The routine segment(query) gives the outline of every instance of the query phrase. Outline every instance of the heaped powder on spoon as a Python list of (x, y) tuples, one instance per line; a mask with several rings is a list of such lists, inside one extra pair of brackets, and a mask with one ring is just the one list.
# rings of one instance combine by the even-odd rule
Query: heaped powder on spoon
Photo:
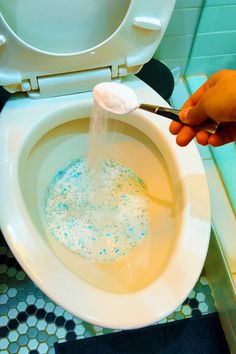
[(137, 97), (134, 91), (129, 87), (119, 83), (105, 82), (99, 84), (95, 86), (93, 93), (96, 101), (104, 110), (118, 114), (126, 114), (131, 112), (138, 107), (138, 102)]

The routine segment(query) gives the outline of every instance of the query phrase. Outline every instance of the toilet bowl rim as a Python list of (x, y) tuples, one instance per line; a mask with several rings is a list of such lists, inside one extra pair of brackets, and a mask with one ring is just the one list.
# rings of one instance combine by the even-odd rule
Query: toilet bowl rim
[[(126, 321), (126, 323), (120, 318), (116, 318), (113, 322), (106, 320), (104, 321), (100, 318), (92, 318), (93, 316), (89, 316), (80, 312), (78, 315), (84, 319), (95, 324), (115, 328), (134, 328), (153, 323), (156, 319), (154, 314), (149, 314), (148, 320), (147, 318), (143, 319), (139, 317), (138, 319)], [(1, 225), (3, 228), (4, 234), (8, 236), (8, 241), (10, 245), (13, 252), (18, 260), (27, 270), (31, 277), (34, 281), (39, 283), (39, 281), (30, 267), (27, 268), (27, 266), (20, 257), (16, 246), (20, 245), (14, 242), (14, 233), (17, 232), (17, 226), (13, 230), (13, 236), (7, 228), (12, 223), (12, 219), (5, 215), (5, 219), (2, 212), (1, 214)], [(196, 282), (201, 270), (202, 264), (205, 258), (208, 246), (209, 240), (209, 233), (210, 225), (209, 221), (205, 220), (202, 224), (202, 229), (203, 231), (200, 240), (202, 246), (203, 252), (198, 256), (201, 256), (200, 267), (198, 263), (198, 265), (194, 271), (195, 276), (191, 278), (191, 286), (190, 283), (185, 285), (185, 294), (187, 295), (186, 291), (190, 292), (194, 282)], [(9, 180), (10, 173), (10, 169), (9, 161), (6, 161), (2, 160), (3, 164), (3, 173), (1, 179), (5, 186)], [(173, 311), (173, 306), (166, 306), (166, 311), (161, 316), (164, 317)], [(51, 298), (52, 291), (49, 292), (47, 286), (41, 286), (42, 290), (48, 294)], [(147, 287), (145, 292), (149, 296), (157, 293), (156, 292), (152, 293), (151, 287)], [(63, 301), (58, 301), (58, 298), (55, 293), (53, 300), (59, 303), (64, 307), (66, 307)], [(181, 304), (184, 300), (184, 298), (178, 298), (178, 301), (176, 301), (176, 307)], [(129, 301), (129, 306), (135, 300), (134, 294), (132, 294), (131, 299), (131, 303)], [(97, 296), (100, 297), (101, 292), (96, 289)], [(203, 176), (204, 173), (199, 164), (200, 172)], [(156, 124), (149, 116), (150, 123)], [(10, 207), (7, 212), (11, 214), (12, 209)], [(197, 234), (194, 234), (193, 239), (196, 241)], [(69, 311), (73, 310), (71, 306), (67, 306)], [(112, 295), (113, 299), (117, 298), (113, 293)], [(124, 295), (118, 297), (121, 297), (124, 301)], [(22, 215), (18, 214), (15, 219)], [(143, 297), (142, 292), (140, 292), (141, 298)], [(5, 199), (7, 199), (7, 195), (5, 195)], [(185, 237), (189, 236), (186, 233)], [(190, 153), (192, 150), (190, 147)], [(6, 169), (8, 170), (6, 175)], [(104, 298), (101, 302), (104, 302)], [(174, 143), (170, 142), (172, 145)], [(14, 192), (13, 197), (14, 199)]]

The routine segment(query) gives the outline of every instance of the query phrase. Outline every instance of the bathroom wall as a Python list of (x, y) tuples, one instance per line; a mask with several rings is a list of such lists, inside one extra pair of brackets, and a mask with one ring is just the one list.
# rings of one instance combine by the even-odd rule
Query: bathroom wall
[(236, 0), (176, 0), (175, 8), (168, 28), (161, 44), (153, 57), (162, 61), (171, 69), (179, 66), (181, 70), (181, 75), (185, 74), (190, 75), (202, 73), (209, 75), (221, 69), (226, 68), (236, 69)]
[(204, 1), (202, 0), (176, 0), (175, 8), (170, 22), (164, 37), (160, 45), (153, 57), (163, 62), (171, 69), (176, 67), (180, 67), (181, 73), (183, 75), (186, 69), (188, 61), (190, 55), (198, 24), (201, 14)]
[(188, 75), (203, 73), (210, 75), (217, 71), (225, 68), (232, 69), (236, 69), (236, 0), (205, 0), (199, 24), (187, 68), (186, 73)]

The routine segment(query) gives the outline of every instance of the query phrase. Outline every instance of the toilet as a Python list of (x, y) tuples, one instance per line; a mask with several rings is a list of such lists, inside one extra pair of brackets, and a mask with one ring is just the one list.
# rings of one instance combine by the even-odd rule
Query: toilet
[(13, 94), (4, 107), (0, 116), (0, 226), (5, 239), (14, 255), (27, 274), (46, 295), (68, 311), (86, 321), (100, 326), (119, 329), (131, 329), (143, 327), (157, 322), (172, 313), (185, 300), (199, 278), (207, 253), (211, 228), (209, 195), (205, 171), (197, 149), (193, 143), (184, 148), (177, 146), (175, 139), (169, 132), (169, 120), (138, 109), (126, 117), (109, 114), (107, 156), (117, 160), (133, 169), (146, 182), (152, 203), (152, 234), (129, 256), (113, 264), (99, 264), (85, 262), (48, 235), (43, 220), (43, 200), (48, 184), (57, 171), (72, 159), (88, 154), (89, 119), (93, 104), (92, 89), (100, 82), (114, 80), (134, 88), (140, 102), (169, 106), (153, 89), (134, 75), (151, 59), (164, 34), (174, 7), (175, 0), (157, 0), (83, 1), (73, 0), (51, 1), (41, 0), (36, 3), (29, 0), (18, 2), (0, 0), (0, 85)]

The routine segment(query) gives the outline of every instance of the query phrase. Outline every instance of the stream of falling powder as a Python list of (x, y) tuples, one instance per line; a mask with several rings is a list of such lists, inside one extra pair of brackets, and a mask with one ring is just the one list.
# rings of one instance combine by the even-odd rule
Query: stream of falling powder
[(45, 204), (45, 217), (50, 233), (55, 239), (73, 252), (90, 262), (113, 262), (124, 256), (128, 255), (143, 239), (147, 235), (149, 222), (149, 201), (143, 181), (130, 169), (117, 161), (103, 158), (103, 146), (105, 140), (107, 117), (105, 113), (95, 106), (90, 127), (90, 143), (89, 156), (70, 161), (54, 176), (48, 188)]
[(99, 176), (99, 172), (103, 156), (103, 151), (106, 144), (107, 123), (108, 117), (108, 113), (104, 110), (94, 101), (94, 104), (92, 112), (90, 121), (89, 136), (89, 144), (88, 165), (88, 169), (96, 171), (97, 176)]

